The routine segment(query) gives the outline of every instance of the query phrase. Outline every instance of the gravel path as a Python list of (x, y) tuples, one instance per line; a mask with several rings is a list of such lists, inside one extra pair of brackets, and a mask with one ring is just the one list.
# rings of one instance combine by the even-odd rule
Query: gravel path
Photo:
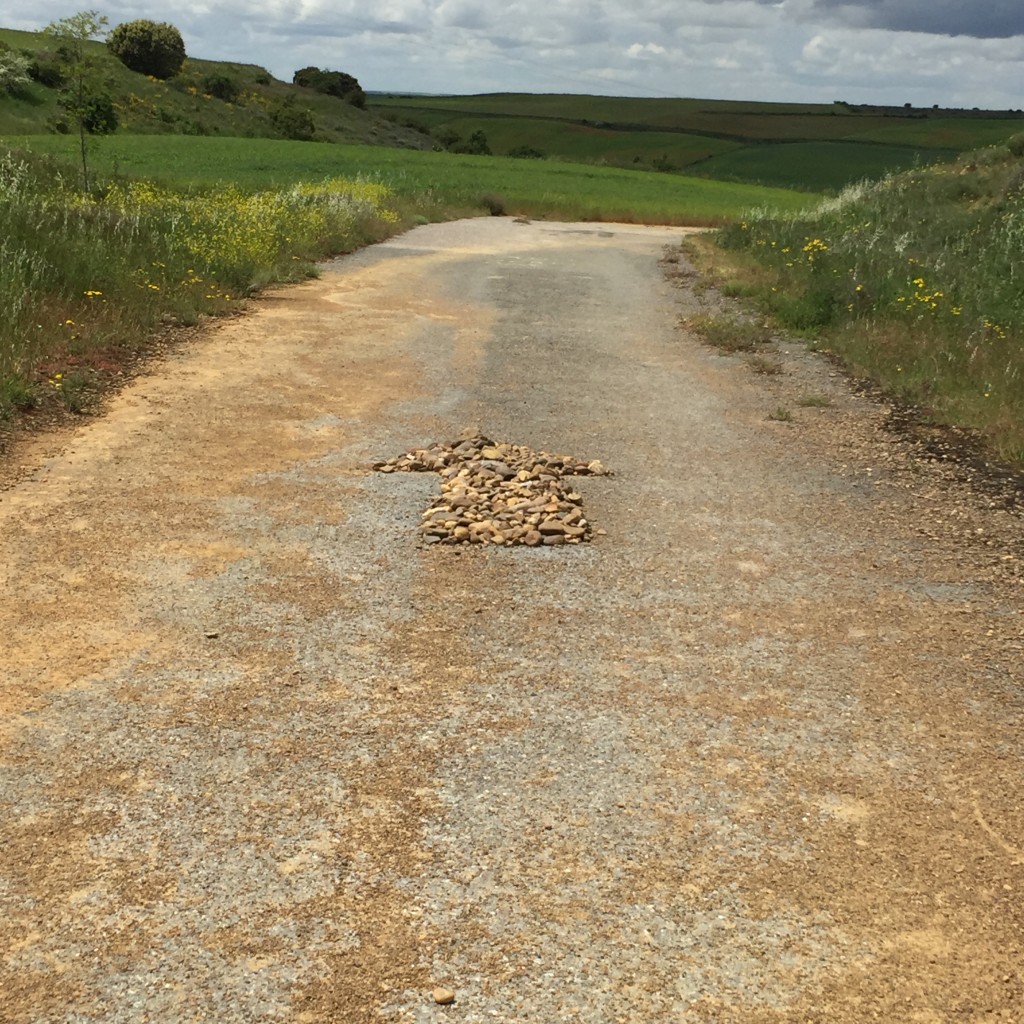
[[(267, 295), (251, 316), (223, 324), (132, 384), (52, 458), (38, 459), (0, 499), (0, 800), (0, 1022), (7, 1024), (325, 1022), (658, 1024), (1024, 1021), (1024, 660), (1020, 520), (1003, 504), (977, 496), (882, 430), (885, 409), (853, 393), (819, 356), (782, 350), (786, 373), (766, 379), (702, 347), (676, 321), (721, 301), (657, 266), (678, 229), (525, 223), (497, 218), (426, 227), (327, 266), (320, 280)], [(595, 535), (576, 546), (420, 545), (417, 524), (440, 492), (436, 474), (375, 473), (370, 466), (411, 449), (458, 438), (468, 427), (499, 441), (603, 463), (614, 475), (572, 479)], [(798, 409), (791, 424), (766, 418), (781, 402)], [(799, 408), (811, 393), (830, 405)]]

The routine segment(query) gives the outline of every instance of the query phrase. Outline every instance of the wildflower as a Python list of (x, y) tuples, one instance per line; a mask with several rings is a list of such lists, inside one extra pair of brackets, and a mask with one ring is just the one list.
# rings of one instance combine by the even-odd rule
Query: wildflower
[(83, 293), (86, 297), (91, 298), (97, 297), (103, 295), (103, 292), (98, 290), (87, 290)]

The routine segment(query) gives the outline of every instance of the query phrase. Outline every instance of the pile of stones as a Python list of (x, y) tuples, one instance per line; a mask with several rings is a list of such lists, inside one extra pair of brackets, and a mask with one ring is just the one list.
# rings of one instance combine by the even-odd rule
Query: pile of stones
[(598, 460), (587, 462), (563, 455), (555, 455), (508, 443), (499, 443), (475, 433), (459, 440), (418, 449), (373, 465), (374, 469), (385, 473), (404, 472), (438, 472), (441, 478), (441, 495), (423, 515), (419, 531), (424, 543), (550, 546), (581, 543), (590, 540), (595, 532), (583, 512), (581, 496), (566, 485), (565, 478), (576, 476), (605, 476), (610, 474)]

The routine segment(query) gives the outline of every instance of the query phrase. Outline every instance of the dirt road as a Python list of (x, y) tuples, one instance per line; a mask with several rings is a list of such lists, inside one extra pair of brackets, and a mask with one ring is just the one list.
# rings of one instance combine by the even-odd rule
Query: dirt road
[[(666, 281), (657, 261), (678, 231), (619, 226), (525, 224), (495, 219), (424, 228), (331, 265), (320, 280), (266, 296), (252, 316), (227, 323), (161, 363), (0, 497), (0, 940), (2, 1024), (326, 1022), (661, 1024), (1024, 1021), (1024, 656), (1019, 521), (999, 502), (975, 497), (879, 427), (885, 411), (851, 391), (820, 357), (783, 351), (784, 374), (763, 378), (701, 346), (675, 323), (712, 298)], [(372, 461), (453, 436), (473, 424), (495, 439), (602, 461), (615, 476), (578, 480), (589, 519), (606, 533), (574, 548), (419, 547), (415, 529), (439, 482), (432, 474), (374, 474)], [(791, 423), (766, 418), (778, 404), (794, 411)], [(437, 986), (454, 992), (453, 1005), (435, 1003)]]

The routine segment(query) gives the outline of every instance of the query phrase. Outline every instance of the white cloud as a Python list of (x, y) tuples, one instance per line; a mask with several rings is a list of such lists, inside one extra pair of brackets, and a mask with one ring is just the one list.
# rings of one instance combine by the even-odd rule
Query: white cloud
[(627, 57), (634, 59), (640, 59), (647, 58), (651, 56), (661, 56), (668, 52), (666, 48), (654, 43), (639, 44), (641, 43), (634, 43), (625, 50)]
[[(853, 102), (911, 102), (1004, 108), (1022, 105), (1019, 88), (1024, 36), (980, 38), (996, 31), (1009, 7), (1019, 10), (1020, 0), (993, 0), (983, 8), (956, 0), (907, 0), (902, 14), (898, 0), (632, 0), (630, 6), (609, 0), (349, 0), (222, 0), (171, 0), (158, 13), (132, 0), (112, 0), (103, 9), (113, 23), (150, 16), (177, 24), (193, 56), (259, 63), (288, 81), (296, 68), (309, 64), (349, 71), (368, 89), (463, 92), (508, 90), (603, 92), (829, 102), (838, 95)], [(69, 13), (63, 0), (5, 0), (4, 27), (33, 29)], [(917, 17), (933, 2), (940, 4), (944, 27), (961, 26), (967, 34), (955, 36), (877, 28)]]

